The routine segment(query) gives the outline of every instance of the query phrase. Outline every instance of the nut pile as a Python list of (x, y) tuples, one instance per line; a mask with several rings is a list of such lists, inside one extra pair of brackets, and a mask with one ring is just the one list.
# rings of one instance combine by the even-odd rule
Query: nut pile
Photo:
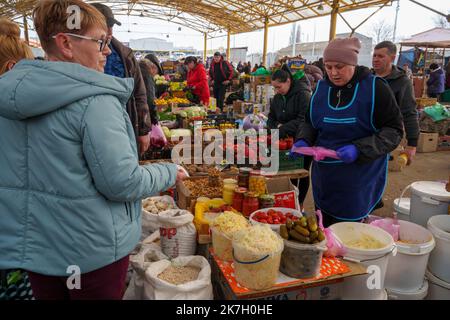
[(158, 275), (158, 278), (165, 281), (175, 285), (179, 285), (196, 280), (200, 272), (199, 268), (189, 266), (185, 266), (179, 267), (171, 265)]
[(207, 196), (209, 197), (214, 196), (218, 196), (222, 195), (222, 183), (221, 178), (219, 185), (214, 187), (209, 186), (209, 178), (200, 178), (202, 179), (188, 180), (184, 180), (183, 182), (189, 191), (192, 197), (199, 198), (197, 197), (203, 196)]
[(172, 204), (167, 202), (155, 200), (156, 199), (148, 198), (150, 199), (145, 199), (142, 203), (143, 209), (153, 214), (157, 214), (160, 212), (167, 210), (173, 209), (174, 207)]

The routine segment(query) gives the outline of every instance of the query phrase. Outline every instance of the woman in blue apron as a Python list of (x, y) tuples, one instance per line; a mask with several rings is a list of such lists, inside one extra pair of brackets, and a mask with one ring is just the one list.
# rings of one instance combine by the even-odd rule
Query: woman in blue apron
[(367, 67), (357, 66), (360, 43), (355, 37), (347, 39), (336, 39), (330, 42), (324, 52), (324, 59), (327, 75), (326, 79), (319, 81), (311, 101), (305, 124), (300, 129), (294, 147), (319, 146), (338, 151), (339, 160), (327, 158), (321, 161), (314, 161), (311, 175), (315, 206), (323, 212), (325, 225), (343, 221), (360, 221), (372, 212), (382, 198), (387, 179), (387, 168), (388, 154), (396, 148), (400, 142), (403, 134), (402, 118), (394, 97), (387, 84), (382, 79), (372, 75)]

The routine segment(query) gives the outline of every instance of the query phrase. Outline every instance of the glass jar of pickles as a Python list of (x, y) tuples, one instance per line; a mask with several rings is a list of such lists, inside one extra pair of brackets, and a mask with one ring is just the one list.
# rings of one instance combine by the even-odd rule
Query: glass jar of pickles
[(249, 217), (251, 214), (259, 209), (259, 206), (258, 195), (252, 192), (246, 192), (245, 196), (243, 201), (242, 212), (245, 217)]
[(254, 170), (250, 172), (249, 183), (249, 191), (253, 192), (257, 194), (257, 196), (268, 193), (266, 191), (266, 188), (267, 189), (265, 176), (262, 175), (260, 171)]
[(238, 183), (239, 187), (248, 188), (249, 186), (249, 182), (250, 172), (253, 171), (249, 168), (240, 168), (239, 171), (238, 179)]
[(227, 205), (232, 205), (233, 203), (234, 192), (237, 187), (237, 181), (234, 179), (224, 179), (223, 182), (223, 199)]
[(247, 189), (242, 187), (237, 187), (234, 192), (233, 203), (232, 207), (236, 210), (242, 213), (243, 206), (244, 196), (247, 191)]
[(273, 208), (275, 204), (275, 197), (271, 195), (265, 194), (263, 196), (262, 194), (259, 198), (260, 209), (269, 208)]

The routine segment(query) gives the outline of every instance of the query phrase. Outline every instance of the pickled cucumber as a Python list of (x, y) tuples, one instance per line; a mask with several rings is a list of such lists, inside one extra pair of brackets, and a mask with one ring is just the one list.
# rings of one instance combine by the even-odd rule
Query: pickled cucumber
[(287, 229), (289, 229), (289, 230), (293, 228), (294, 228), (295, 224), (294, 223), (292, 220), (287, 220), (286, 225)]
[(283, 239), (289, 240), (289, 233), (287, 228), (286, 225), (281, 225), (280, 228), (280, 234)]
[(305, 228), (306, 228), (308, 224), (307, 223), (307, 218), (303, 216), (299, 221), (300, 225)]
[(319, 233), (317, 230), (310, 233), (310, 239), (313, 241), (317, 239), (319, 234)]
[(309, 230), (298, 225), (294, 227), (295, 231), (296, 231), (302, 235), (309, 238), (310, 234)]
[(295, 240), (304, 243), (309, 244), (310, 242), (310, 238), (308, 237), (306, 237), (300, 234), (294, 229), (293, 229), (289, 231), (289, 235)]
[(324, 230), (319, 229), (318, 232), (318, 238), (316, 238), (320, 241), (326, 240), (325, 239), (325, 235), (323, 231)]
[(309, 216), (307, 219), (307, 223), (309, 230), (313, 232), (316, 231), (317, 231), (318, 227), (316, 218), (314, 217), (316, 216)]

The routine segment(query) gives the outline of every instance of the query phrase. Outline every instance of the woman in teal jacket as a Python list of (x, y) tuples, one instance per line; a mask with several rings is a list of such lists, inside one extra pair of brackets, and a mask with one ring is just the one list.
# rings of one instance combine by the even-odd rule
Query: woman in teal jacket
[[(141, 232), (141, 199), (158, 193), (174, 185), (177, 178), (177, 166), (173, 164), (158, 164), (139, 166), (134, 132), (125, 106), (133, 90), (133, 80), (111, 77), (100, 72), (110, 52), (107, 45), (106, 28), (103, 17), (90, 6), (79, 0), (67, 1), (45, 1), (39, 3), (34, 15), (35, 25), (50, 61), (21, 61), (11, 70), (0, 77), (0, 269), (20, 268), (29, 271), (33, 291), (37, 299), (78, 298), (120, 299), (123, 292), (129, 254), (137, 245)], [(85, 17), (90, 16), (90, 26), (83, 22), (77, 35), (50, 30), (59, 26), (56, 17), (49, 23), (49, 12), (62, 11), (60, 17), (66, 17), (64, 5), (79, 5)], [(81, 290), (68, 290), (64, 278), (75, 274), (81, 272)], [(61, 29), (65, 29), (65, 19), (60, 21)], [(53, 38), (45, 32), (56, 34)]]

